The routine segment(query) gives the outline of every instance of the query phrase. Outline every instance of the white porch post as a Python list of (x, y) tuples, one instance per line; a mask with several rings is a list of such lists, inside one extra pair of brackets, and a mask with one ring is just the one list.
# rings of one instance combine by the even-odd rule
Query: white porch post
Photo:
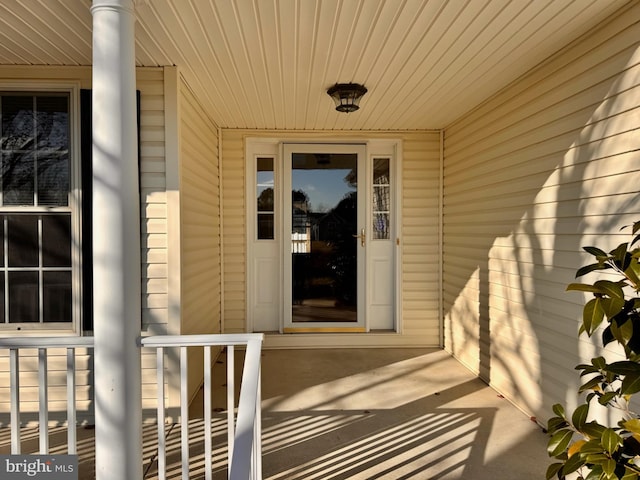
[(142, 480), (141, 369), (140, 350), (138, 344), (141, 328), (140, 271), (140, 242), (135, 79), (134, 0), (94, 0), (91, 9), (93, 19), (93, 238), (95, 371), (95, 403), (96, 479), (101, 480)]

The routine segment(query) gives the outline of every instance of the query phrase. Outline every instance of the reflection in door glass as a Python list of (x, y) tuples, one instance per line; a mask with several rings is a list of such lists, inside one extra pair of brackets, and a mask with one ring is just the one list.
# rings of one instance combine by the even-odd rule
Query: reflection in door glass
[(357, 322), (357, 264), (356, 259), (358, 240), (355, 236), (357, 232), (357, 154), (293, 153), (291, 177), (292, 193), (291, 233), (292, 267), (292, 322)]
[(372, 204), (373, 216), (373, 239), (380, 240), (388, 240), (390, 235), (390, 212), (391, 208), (390, 201), (390, 175), (389, 158), (375, 158), (373, 164), (373, 186), (372, 190), (373, 194)]
[(260, 240), (270, 240), (274, 239), (274, 165), (273, 158), (265, 158), (261, 157), (257, 159), (257, 169), (256, 173), (257, 187), (257, 238)]

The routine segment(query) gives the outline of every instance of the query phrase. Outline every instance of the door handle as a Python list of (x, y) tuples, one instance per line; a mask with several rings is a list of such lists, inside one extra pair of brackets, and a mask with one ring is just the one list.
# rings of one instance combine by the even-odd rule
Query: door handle
[(362, 248), (363, 247), (365, 246), (366, 235), (365, 234), (365, 230), (363, 227), (361, 230), (361, 234), (359, 235), (351, 235), (355, 238), (360, 238)]

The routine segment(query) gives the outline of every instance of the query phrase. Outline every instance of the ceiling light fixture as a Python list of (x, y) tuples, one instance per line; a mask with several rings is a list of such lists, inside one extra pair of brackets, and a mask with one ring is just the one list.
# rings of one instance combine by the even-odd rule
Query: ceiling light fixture
[(368, 90), (363, 85), (352, 83), (345, 83), (339, 84), (337, 83), (327, 90), (327, 94), (332, 97), (336, 105), (336, 110), (345, 113), (353, 112), (359, 109), (359, 103), (362, 97)]

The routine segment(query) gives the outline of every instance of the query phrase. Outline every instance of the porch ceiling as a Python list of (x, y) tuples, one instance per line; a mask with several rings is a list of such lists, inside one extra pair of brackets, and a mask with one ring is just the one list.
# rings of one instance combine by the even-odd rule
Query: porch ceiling
[[(139, 66), (178, 65), (184, 77), (216, 123), (223, 128), (278, 129), (381, 130), (442, 128), (590, 29), (629, 1), (623, 0), (176, 0), (137, 0), (136, 60)], [(0, 65), (91, 65), (91, 0), (0, 0)], [(358, 112), (346, 114), (336, 112), (325, 90), (336, 82), (360, 82), (369, 89)]]

